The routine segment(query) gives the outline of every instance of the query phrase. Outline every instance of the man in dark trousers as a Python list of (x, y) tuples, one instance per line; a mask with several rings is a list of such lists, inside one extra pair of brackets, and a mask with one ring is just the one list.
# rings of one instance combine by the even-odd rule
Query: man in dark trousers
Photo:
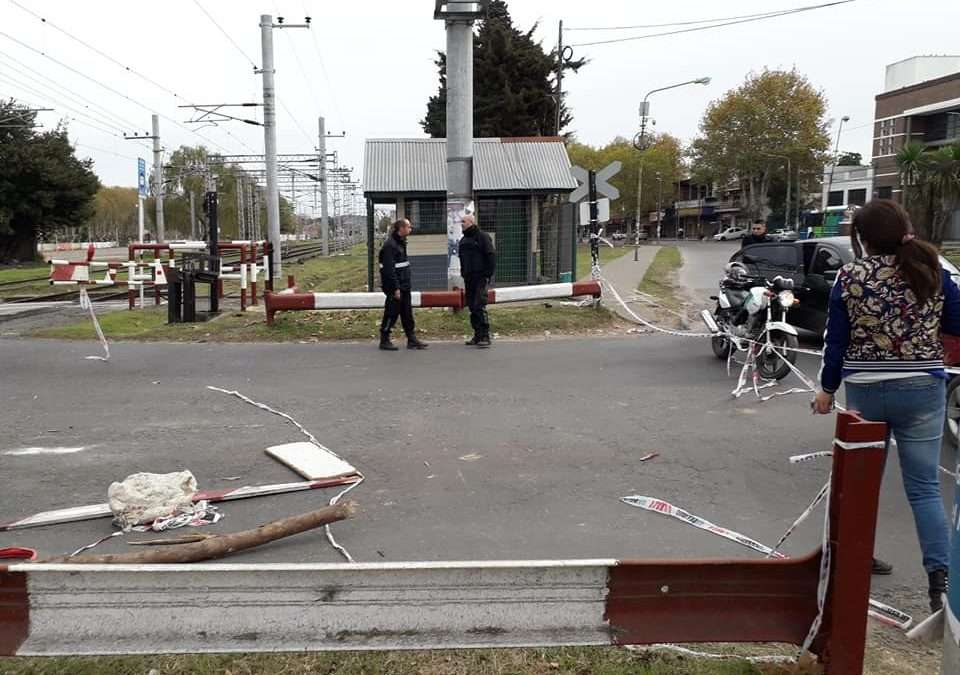
[(488, 285), (495, 271), (495, 248), (490, 236), (479, 228), (473, 215), (468, 214), (463, 217), (463, 235), (459, 243), (459, 255), (461, 267), (461, 274), (464, 281), (466, 301), (470, 311), (470, 319), (474, 334), (473, 338), (465, 343), (470, 346), (489, 347), (491, 343), (489, 318), (486, 310)]
[(752, 224), (750, 235), (744, 236), (741, 242), (741, 249), (754, 244), (767, 243), (772, 241), (767, 235), (767, 225), (764, 220), (758, 219)]
[(382, 289), (386, 297), (384, 311), (380, 331), (380, 342), (378, 347), (382, 350), (395, 351), (399, 348), (391, 342), (390, 334), (399, 316), (407, 339), (407, 348), (412, 349), (425, 349), (428, 345), (417, 338), (411, 302), (411, 286), (410, 263), (407, 258), (406, 239), (413, 229), (409, 220), (403, 218), (393, 223), (391, 231), (379, 252), (379, 263)]

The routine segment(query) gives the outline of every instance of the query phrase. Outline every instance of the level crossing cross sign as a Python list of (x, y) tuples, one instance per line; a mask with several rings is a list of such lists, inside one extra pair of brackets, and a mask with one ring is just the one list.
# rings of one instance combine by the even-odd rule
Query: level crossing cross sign
[[(596, 192), (612, 200), (618, 199), (620, 195), (619, 190), (607, 182), (622, 169), (622, 161), (615, 160), (596, 173)], [(589, 172), (581, 167), (575, 165), (571, 167), (571, 173), (580, 183), (579, 187), (570, 193), (569, 198), (570, 203), (577, 203), (589, 195)]]

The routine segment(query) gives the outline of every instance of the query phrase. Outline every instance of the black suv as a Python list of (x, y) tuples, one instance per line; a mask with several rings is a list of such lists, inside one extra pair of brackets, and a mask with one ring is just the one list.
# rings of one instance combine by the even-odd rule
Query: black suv
[[(789, 311), (787, 320), (796, 327), (822, 335), (825, 330), (829, 297), (834, 282), (841, 267), (855, 259), (851, 243), (848, 237), (830, 237), (789, 242), (783, 241), (751, 245), (734, 254), (730, 260), (744, 263), (752, 273), (772, 280), (777, 275), (794, 280), (795, 292), (800, 302)], [(940, 256), (941, 265), (950, 272), (955, 281), (960, 281), (960, 271), (951, 262)]]

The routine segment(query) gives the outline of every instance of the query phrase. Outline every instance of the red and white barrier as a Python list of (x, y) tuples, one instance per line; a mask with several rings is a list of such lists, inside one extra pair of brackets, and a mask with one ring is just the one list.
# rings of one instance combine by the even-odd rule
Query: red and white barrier
[(590, 560), (303, 564), (80, 565), (19, 563), (0, 567), (0, 656), (410, 649), (726, 642), (773, 642), (803, 645), (813, 625), (811, 651), (820, 657), (828, 674), (854, 675), (862, 673), (870, 576), (886, 427), (843, 412), (837, 418), (829, 508), (829, 534), (826, 545), (804, 557), (781, 560)]
[[(273, 324), (275, 313), (279, 311), (370, 309), (383, 308), (385, 299), (383, 293), (358, 292), (354, 293), (322, 293), (266, 294), (266, 313), (268, 326)], [(508, 287), (488, 290), (488, 302), (492, 304), (580, 296), (600, 297), (601, 289), (598, 281)], [(412, 307), (441, 307), (462, 308), (466, 306), (464, 293), (460, 288), (450, 291), (427, 291), (410, 293)]]

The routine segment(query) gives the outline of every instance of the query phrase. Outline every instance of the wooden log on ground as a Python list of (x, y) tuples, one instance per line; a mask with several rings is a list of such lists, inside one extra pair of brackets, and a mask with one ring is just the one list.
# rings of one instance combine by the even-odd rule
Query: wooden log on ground
[(209, 536), (202, 541), (135, 553), (78, 555), (73, 558), (64, 556), (41, 561), (47, 563), (93, 564), (167, 564), (195, 562), (219, 558), (282, 538), (320, 527), (349, 518), (356, 512), (355, 503), (347, 502), (308, 513), (278, 520), (260, 526), (254, 529), (229, 534)]

